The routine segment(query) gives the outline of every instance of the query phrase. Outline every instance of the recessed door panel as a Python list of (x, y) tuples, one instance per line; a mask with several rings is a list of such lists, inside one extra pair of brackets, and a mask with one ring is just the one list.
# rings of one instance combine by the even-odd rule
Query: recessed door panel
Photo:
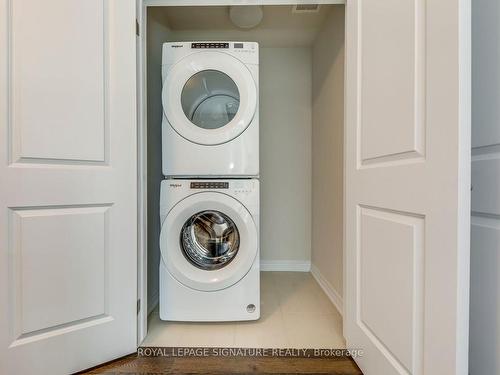
[(425, 149), (425, 7), (423, 0), (410, 1), (387, 0), (382, 2), (364, 1), (360, 2), (360, 22), (362, 22), (359, 32), (360, 93), (359, 110), (360, 142), (360, 164), (365, 165), (383, 162), (391, 162), (424, 157)]
[(105, 147), (107, 130), (106, 97), (109, 87), (107, 46), (109, 37), (108, 22), (108, 1), (94, 0), (80, 1), (50, 0), (46, 1), (23, 0), (9, 1), (10, 13), (8, 38), (10, 42), (9, 64), (10, 70), (10, 95), (11, 161), (37, 162), (41, 159), (55, 163), (68, 162), (104, 162), (106, 154)]
[(109, 207), (83, 207), (23, 209), (19, 208), (11, 210), (11, 249), (13, 256), (11, 266), (11, 276), (15, 286), (13, 292), (10, 307), (14, 309), (14, 315), (16, 331), (16, 339), (42, 332), (46, 333), (63, 325), (67, 327), (105, 314), (107, 242), (106, 213)]
[(495, 0), (472, 1), (472, 123), (472, 168), (471, 266), (470, 346), (469, 350), (470, 362), (470, 374), (491, 374), (500, 372), (500, 358), (497, 354), (500, 350), (498, 309), (500, 277), (500, 135), (500, 69), (500, 46), (496, 42), (500, 36), (500, 24), (497, 19), (500, 12), (500, 3)]
[(472, 149), (483, 149), (489, 146), (496, 146), (498, 152), (500, 141), (500, 126), (497, 125), (500, 118), (500, 98), (499, 94), (500, 84), (500, 72), (498, 68), (500, 52), (500, 45), (496, 42), (500, 33), (500, 24), (498, 20), (500, 12), (500, 4), (495, 0), (472, 1), (472, 54), (473, 58), (472, 71), (472, 95), (473, 99), (472, 114), (473, 121), (472, 132)]
[(360, 282), (359, 324), (373, 343), (390, 358), (400, 373), (420, 373), (422, 366), (422, 346), (423, 298), (424, 219), (418, 216), (365, 207), (359, 207), (359, 225), (360, 241), (358, 245), (358, 255)]
[(498, 371), (498, 311), (497, 307), (500, 293), (499, 271), (500, 267), (500, 256), (499, 252), (500, 236), (500, 216), (486, 217), (479, 214), (472, 217), (471, 222), (471, 305), (470, 312), (471, 316), (470, 325), (470, 374), (494, 373)]

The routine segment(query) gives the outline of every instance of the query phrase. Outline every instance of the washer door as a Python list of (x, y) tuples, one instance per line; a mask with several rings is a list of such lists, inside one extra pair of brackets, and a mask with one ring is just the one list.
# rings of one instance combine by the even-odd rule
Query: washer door
[(167, 73), (162, 92), (162, 100), (165, 115), (173, 129), (181, 136), (194, 143), (205, 145), (215, 145), (225, 143), (235, 138), (245, 131), (255, 115), (257, 103), (257, 88), (250, 71), (241, 61), (225, 53), (210, 51), (194, 53), (177, 62)]
[(213, 291), (226, 288), (236, 283), (243, 278), (252, 266), (258, 251), (257, 232), (255, 224), (248, 210), (237, 200), (225, 194), (212, 192), (204, 192), (194, 194), (186, 198), (173, 207), (163, 222), (160, 237), (160, 243), (162, 259), (171, 275), (187, 287), (203, 291)]

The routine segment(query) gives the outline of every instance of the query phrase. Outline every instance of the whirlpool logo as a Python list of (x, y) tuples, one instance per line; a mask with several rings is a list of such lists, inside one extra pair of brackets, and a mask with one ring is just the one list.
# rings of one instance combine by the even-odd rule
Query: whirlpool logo
[(182, 45), (171, 45), (172, 48), (181, 48), (184, 46)]
[(183, 187), (182, 186), (182, 184), (178, 183), (172, 183), (168, 186), (175, 188)]

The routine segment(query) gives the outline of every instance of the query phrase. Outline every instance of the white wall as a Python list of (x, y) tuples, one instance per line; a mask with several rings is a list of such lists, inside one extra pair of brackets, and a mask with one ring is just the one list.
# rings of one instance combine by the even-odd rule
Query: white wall
[(470, 327), (470, 346), (469, 371), (470, 375), (500, 374), (500, 198), (500, 24), (500, 2), (496, 0), (473, 0), (472, 5), (472, 187), (471, 249)]
[(161, 123), (162, 115), (161, 92), (161, 74), (162, 45), (168, 38), (169, 30), (163, 14), (158, 8), (150, 7), (148, 11), (147, 28), (147, 84), (148, 88), (147, 107), (147, 137), (148, 141), (147, 170), (148, 177), (147, 198), (147, 210), (148, 262), (147, 266), (148, 278), (148, 310), (152, 309), (158, 302), (159, 290), (159, 264), (160, 256), (159, 239), (160, 231), (159, 206), (160, 183), (163, 178), (161, 163)]
[(343, 136), (344, 53), (344, 6), (335, 6), (329, 15), (313, 46), (312, 147), (312, 255), (313, 273), (317, 273), (332, 291), (338, 305), (341, 305), (343, 282), (343, 253), (342, 247), (343, 225)]
[(269, 265), (273, 268), (285, 264), (295, 267), (307, 266), (310, 261), (311, 237), (311, 55), (311, 49), (307, 47), (295, 48), (262, 48), (260, 52), (260, 144), (261, 194), (261, 257), (263, 266)]

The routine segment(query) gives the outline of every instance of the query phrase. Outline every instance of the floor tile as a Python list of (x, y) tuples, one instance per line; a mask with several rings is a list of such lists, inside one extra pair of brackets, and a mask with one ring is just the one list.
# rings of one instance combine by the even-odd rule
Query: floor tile
[(153, 311), (150, 315), (148, 321), (148, 333), (142, 344), (144, 346), (173, 346), (175, 347), (180, 346), (180, 340), (184, 332), (184, 328), (182, 325), (163, 321), (160, 319), (157, 311)]
[(189, 346), (212, 347), (230, 347), (234, 345), (235, 332), (236, 324), (232, 323), (182, 323), (184, 327), (183, 332), (179, 340), (179, 346)]
[(285, 348), (289, 346), (289, 343), (287, 339), (285, 327), (281, 312), (279, 309), (267, 314), (266, 312), (258, 321), (252, 322), (242, 322), (236, 326), (235, 339), (235, 346), (238, 347), (276, 348)]
[(283, 317), (288, 340), (293, 348), (344, 348), (345, 344), (341, 334), (342, 330), (341, 324), (335, 315), (316, 315), (290, 314), (284, 314)]
[(198, 346), (276, 348), (345, 348), (345, 342), (342, 335), (342, 319), (339, 313), (310, 273), (298, 272), (261, 272), (261, 317), (258, 321), (218, 323), (200, 323), (170, 322), (160, 321), (157, 309), (149, 315), (149, 331), (143, 345), (148, 346)]

